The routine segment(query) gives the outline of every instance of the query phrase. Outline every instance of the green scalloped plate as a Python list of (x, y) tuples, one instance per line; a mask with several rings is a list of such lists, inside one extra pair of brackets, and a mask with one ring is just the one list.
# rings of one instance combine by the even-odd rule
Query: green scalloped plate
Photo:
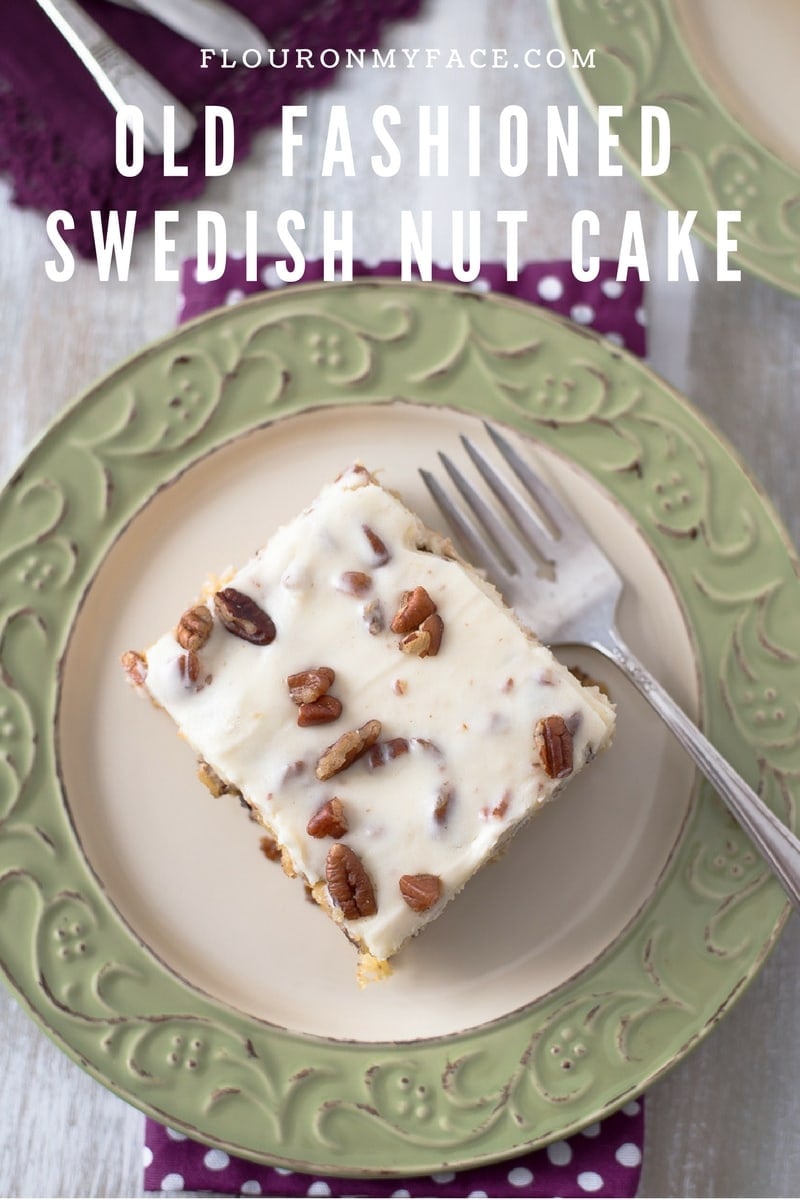
[[(746, 269), (795, 295), (800, 294), (800, 171), (797, 165), (797, 138), (788, 127), (795, 108), (783, 101), (787, 117), (781, 126), (756, 109), (734, 77), (736, 69), (713, 44), (714, 24), (726, 15), (722, 3), (700, 5), (679, 0), (549, 0), (561, 44), (584, 52), (595, 47), (597, 67), (575, 73), (579, 89), (592, 110), (602, 103), (624, 105), (624, 116), (613, 123), (620, 136), (620, 154), (638, 175), (640, 105), (657, 104), (669, 110), (672, 136), (672, 159), (665, 175), (641, 180), (669, 209), (698, 211), (694, 229), (714, 245), (717, 210), (740, 210), (741, 222), (730, 231), (738, 240), (737, 262)], [(772, 95), (778, 91), (759, 55), (747, 55), (743, 37), (734, 50), (744, 72), (760, 70)], [(782, 6), (757, 5), (762, 20), (780, 22)], [(770, 36), (779, 45), (778, 25)], [(797, 29), (795, 15), (787, 39)]]
[(249, 553), (332, 473), (361, 454), (432, 520), (414, 470), (487, 416), (504, 424), (586, 517), (627, 578), (623, 633), (700, 719), (712, 739), (793, 828), (800, 756), (795, 698), (800, 690), (796, 616), (800, 603), (796, 563), (774, 513), (730, 450), (681, 397), (615, 346), (529, 305), (448, 287), (373, 282), (292, 289), (211, 314), (142, 351), (91, 389), (53, 425), (0, 495), (1, 620), (0, 672), (0, 961), (9, 984), (56, 1043), (104, 1084), (152, 1115), (219, 1147), (280, 1165), (346, 1175), (405, 1174), (499, 1159), (568, 1134), (618, 1107), (666, 1070), (714, 1025), (762, 964), (788, 913), (785, 897), (721, 805), (621, 680), (607, 678), (619, 706), (619, 736), (613, 749), (516, 839), (503, 862), (482, 872), (424, 936), (405, 949), (389, 982), (356, 988), (352, 947), (259, 852), (257, 830), (228, 799), (213, 800), (194, 780), (192, 759), (165, 719), (122, 683), (117, 654), (169, 625), (206, 575)]

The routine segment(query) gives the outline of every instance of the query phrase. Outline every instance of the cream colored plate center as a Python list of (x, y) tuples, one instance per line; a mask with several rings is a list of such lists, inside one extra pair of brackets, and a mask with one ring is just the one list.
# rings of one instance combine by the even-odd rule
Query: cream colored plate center
[(800, 76), (797, 59), (800, 42), (800, 4), (795, 0), (672, 0), (686, 42), (702, 74), (730, 112), (752, 134), (790, 165), (800, 170)]
[[(159, 494), (123, 533), (97, 576), (77, 620), (66, 661), (59, 724), (62, 769), (67, 798), (84, 851), (112, 900), (134, 931), (168, 966), (198, 988), (257, 1017), (301, 1032), (360, 1040), (415, 1039), (445, 1034), (489, 1022), (541, 996), (587, 966), (617, 937), (651, 893), (678, 836), (690, 797), (694, 772), (672, 739), (612, 668), (586, 651), (561, 654), (607, 682), (619, 707), (616, 744), (515, 839), (504, 858), (483, 870), (435, 923), (396, 958), (393, 978), (359, 991), (355, 981), (356, 952), (332, 923), (259, 850), (259, 829), (231, 797), (213, 799), (195, 777), (194, 758), (167, 718), (139, 698), (124, 681), (118, 662), (122, 650), (148, 644), (177, 618), (207, 575), (243, 562), (273, 531), (308, 503), (323, 484), (358, 457), (436, 528), (442, 524), (417, 475), (418, 465), (436, 468), (438, 447), (459, 456), (458, 432), (482, 434), (478, 421), (454, 413), (399, 405), (325, 410), (291, 418), (250, 435), (200, 462)], [(549, 452), (539, 460), (570, 496), (628, 580), (621, 621), (623, 634), (679, 700), (694, 711), (697, 700), (693, 654), (679, 606), (658, 564), (630, 520), (595, 485)]]

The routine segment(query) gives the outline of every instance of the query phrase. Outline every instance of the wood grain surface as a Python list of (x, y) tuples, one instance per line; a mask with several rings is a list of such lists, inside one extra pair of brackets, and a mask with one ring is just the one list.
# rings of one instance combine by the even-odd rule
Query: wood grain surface
[[(404, 169), (387, 205), (387, 187), (365, 170), (354, 180), (320, 179), (319, 162), (328, 104), (345, 103), (352, 112), (368, 112), (379, 103), (480, 104), (488, 130), (504, 104), (523, 103), (540, 112), (546, 103), (574, 104), (577, 97), (567, 71), (350, 71), (312, 102), (308, 149), (295, 179), (280, 179), (278, 138), (272, 132), (257, 138), (251, 158), (228, 178), (211, 181), (200, 204), (184, 206), (177, 258), (191, 250), (191, 215), (201, 206), (220, 210), (228, 218), (231, 246), (241, 243), (244, 209), (300, 208), (311, 216), (303, 247), (311, 257), (321, 249), (321, 210), (353, 208), (359, 255), (381, 257), (394, 234), (399, 207), (476, 208), (492, 215), (498, 208), (526, 208), (536, 213), (521, 239), (521, 259), (562, 257), (569, 251), (566, 215), (583, 206), (597, 210), (602, 221), (601, 251), (613, 256), (624, 210), (641, 208), (651, 244), (663, 250), (663, 215), (633, 177), (597, 179), (590, 168), (579, 178), (545, 178), (543, 137), (535, 137), (532, 170), (524, 180), (507, 180), (489, 166), (470, 182), (419, 180), (414, 162)], [(795, 1196), (800, 1194), (800, 922), (793, 917), (763, 971), (717, 1030), (649, 1093), (642, 1196)], [(647, 294), (653, 368), (689, 395), (739, 450), (784, 519), (796, 543), (800, 538), (800, 301), (751, 278), (725, 285), (712, 280), (712, 255), (700, 247), (701, 283), (665, 285), (657, 276)], [(140, 237), (129, 283), (99, 283), (93, 264), (81, 263), (70, 283), (49, 283), (41, 265), (50, 254), (41, 216), (14, 208), (6, 188), (0, 189), (0, 376), (4, 393), (0, 413), (0, 469), (7, 476), (33, 439), (61, 408), (116, 362), (174, 326), (177, 287), (152, 282), (152, 237)], [(11, 1196), (128, 1196), (141, 1192), (143, 1117), (84, 1073), (38, 1030), (18, 1002), (2, 991), (0, 1008), (0, 1194)], [(419, 22), (390, 30), (385, 43), (397, 46), (548, 48), (556, 44), (545, 0), (429, 0)], [(581, 152), (588, 163), (595, 148), (594, 123), (581, 109)], [(501, 230), (487, 221), (484, 250), (487, 258), (502, 256)], [(260, 249), (279, 250), (273, 231), (266, 225)], [(356, 156), (372, 152), (360, 134), (354, 137)]]

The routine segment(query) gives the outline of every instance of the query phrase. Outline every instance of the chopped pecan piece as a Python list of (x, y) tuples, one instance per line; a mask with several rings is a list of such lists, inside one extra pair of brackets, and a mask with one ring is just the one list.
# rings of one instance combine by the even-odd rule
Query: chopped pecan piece
[(535, 741), (539, 754), (542, 767), (550, 778), (561, 779), (571, 774), (573, 767), (573, 742), (572, 735), (563, 717), (559, 715), (552, 715), (538, 721), (535, 732)]
[(197, 605), (183, 612), (176, 630), (176, 639), (184, 650), (198, 652), (207, 642), (213, 627), (213, 617), (209, 609), (204, 605)]
[(308, 821), (306, 829), (309, 836), (316, 838), (330, 837), (334, 839), (340, 838), (348, 831), (348, 824), (342, 801), (337, 797), (332, 797), (317, 810)]
[(269, 834), (261, 837), (259, 843), (261, 851), (268, 860), (275, 862), (281, 861), (282, 857), (282, 852), (274, 836)]
[(362, 529), (373, 553), (374, 559), (374, 565), (377, 567), (384, 565), (390, 560), (391, 556), (383, 540), (368, 525), (363, 525)]
[(421, 629), (413, 630), (402, 637), (399, 643), (399, 647), (402, 652), (406, 654), (421, 657), (429, 656), (431, 644), (431, 634)]
[(221, 622), (228, 632), (252, 644), (263, 646), (271, 644), (276, 636), (276, 628), (270, 616), (252, 598), (232, 587), (226, 587), (213, 595), (215, 608)]
[(335, 671), (327, 666), (308, 669), (291, 675), (286, 679), (290, 697), (296, 705), (312, 703), (328, 692), (335, 679)]
[(135, 686), (140, 687), (145, 683), (147, 672), (147, 663), (145, 657), (137, 651), (130, 650), (123, 653), (120, 660), (123, 667), (130, 682)]
[(369, 633), (374, 636), (382, 633), (385, 628), (385, 617), (382, 605), (379, 600), (374, 599), (367, 602), (362, 608), (362, 615)]
[(500, 800), (491, 811), (491, 815), (497, 819), (501, 819), (506, 815), (512, 796), (511, 791), (507, 789), (503, 794)]
[(187, 687), (190, 686), (199, 691), (203, 685), (199, 683), (201, 666), (199, 657), (194, 651), (190, 650), (178, 658), (178, 670)]
[(433, 815), (435, 823), (440, 826), (444, 826), (446, 824), (449, 808), (454, 796), (454, 789), (451, 783), (446, 782), (440, 786), (437, 792)]
[(300, 704), (298, 711), (297, 724), (304, 727), (330, 723), (338, 719), (342, 712), (342, 703), (338, 698), (327, 694), (321, 696), (316, 700)]
[(337, 584), (338, 591), (339, 590), (355, 596), (364, 596), (372, 589), (372, 577), (367, 573), (359, 571), (346, 571), (341, 576)]
[(319, 759), (316, 768), (316, 777), (322, 781), (329, 779), (348, 767), (364, 754), (379, 738), (381, 731), (381, 721), (371, 719), (358, 729), (348, 731), (325, 750)]
[(286, 765), (284, 769), (281, 782), (286, 783), (303, 775), (307, 769), (307, 765), (305, 761), (301, 760), (296, 760)]
[(377, 904), (373, 884), (359, 856), (346, 843), (336, 842), (329, 850), (326, 862), (326, 878), (329, 891), (334, 902), (341, 910), (346, 920), (354, 920), (373, 915), (377, 912)]
[(367, 758), (368, 765), (372, 769), (382, 766), (408, 752), (410, 747), (407, 738), (397, 737), (383, 741), (378, 741), (370, 748)]
[(419, 913), (426, 912), (437, 903), (441, 895), (441, 878), (436, 875), (423, 873), (414, 875), (402, 875), (399, 880), (399, 888), (402, 896), (407, 905), (414, 911)]
[(399, 634), (405, 634), (418, 629), (425, 620), (436, 612), (436, 605), (424, 587), (418, 586), (413, 589), (404, 593), (401, 599), (400, 607), (394, 617), (391, 624), (392, 631)]
[(438, 613), (434, 613), (422, 622), (419, 632), (428, 634), (430, 638), (428, 648), (421, 656), (435, 656), (438, 654), (442, 640), (444, 628), (444, 623)]

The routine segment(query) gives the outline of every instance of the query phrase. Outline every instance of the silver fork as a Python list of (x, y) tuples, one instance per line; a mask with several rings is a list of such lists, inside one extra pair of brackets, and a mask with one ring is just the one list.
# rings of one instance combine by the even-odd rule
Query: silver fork
[[(421, 468), (420, 473), (433, 498), (472, 558), (487, 569), (489, 576), (523, 620), (527, 619), (544, 643), (570, 643), (591, 646), (617, 665), (639, 690), (715, 788), (771, 868), (794, 905), (800, 910), (800, 842), (730, 765), (624, 643), (616, 627), (616, 609), (624, 586), (619, 574), (579, 520), (540, 478), (531, 466), (497, 430), (486, 424), (488, 435), (524, 490), (513, 485), (467, 437), (460, 438), (473, 465), (514, 525), (502, 519), (465, 478), (449, 457), (441, 452), (439, 458), (464, 504), (455, 503), (433, 474)], [(549, 571), (541, 572), (542, 560)]]

